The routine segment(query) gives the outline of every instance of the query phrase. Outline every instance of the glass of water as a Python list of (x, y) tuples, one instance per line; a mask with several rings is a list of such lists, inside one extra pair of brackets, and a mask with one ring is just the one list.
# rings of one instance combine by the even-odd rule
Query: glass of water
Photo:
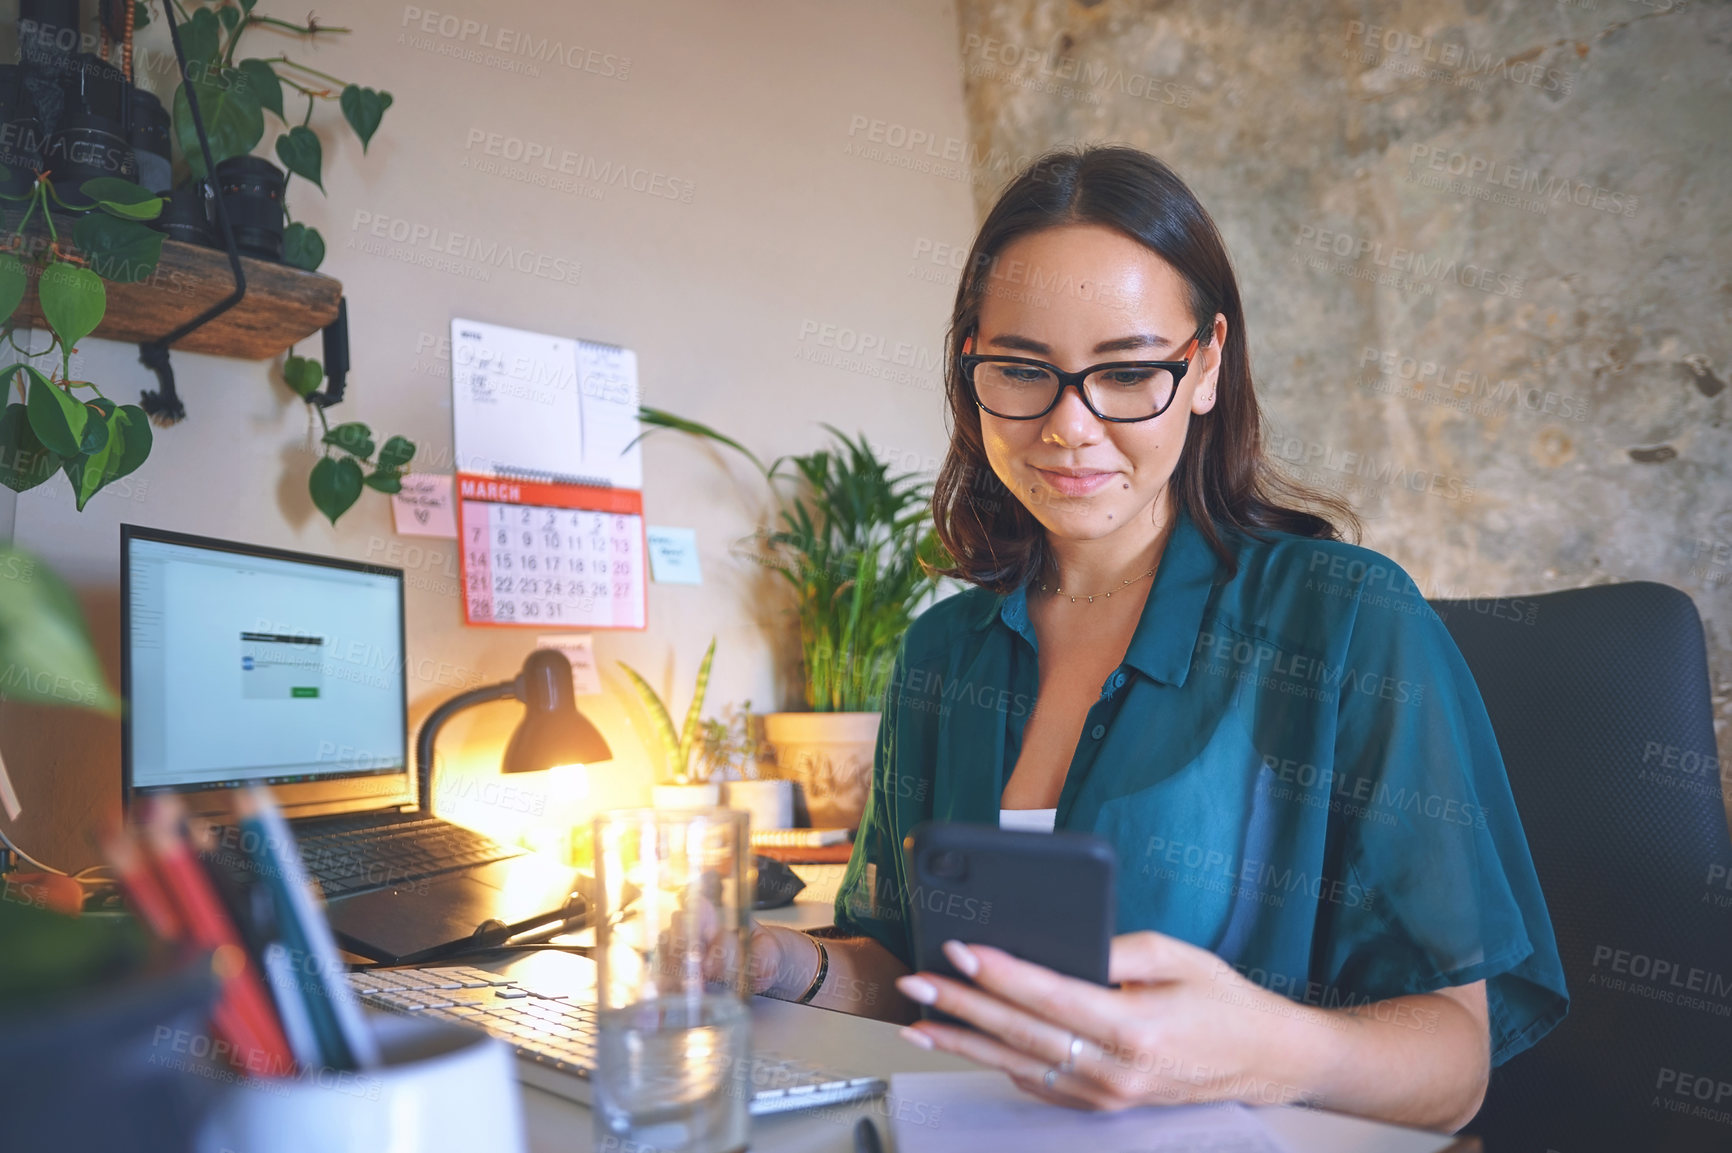
[(748, 886), (749, 820), (744, 810), (635, 809), (603, 813), (595, 819), (595, 873), (597, 885), (598, 1043), (593, 1102), (598, 1150), (655, 1150), (670, 1153), (731, 1153), (747, 1148), (750, 1025), (747, 1007), (750, 891)]

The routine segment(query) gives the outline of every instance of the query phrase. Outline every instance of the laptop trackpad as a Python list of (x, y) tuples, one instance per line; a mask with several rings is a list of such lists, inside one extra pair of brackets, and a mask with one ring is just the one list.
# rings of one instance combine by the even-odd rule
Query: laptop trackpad
[(471, 936), (482, 922), (498, 916), (501, 892), (465, 872), (436, 877), (342, 899), (329, 905), (330, 924), (346, 947), (380, 960), (395, 961), (436, 945)]
[(397, 961), (439, 945), (471, 937), (484, 921), (495, 920), (514, 925), (542, 917), (564, 908), (576, 881), (576, 870), (531, 854), (505, 861), (406, 883), (397, 887), (338, 899), (329, 905), (329, 920), (345, 948), (379, 960)]

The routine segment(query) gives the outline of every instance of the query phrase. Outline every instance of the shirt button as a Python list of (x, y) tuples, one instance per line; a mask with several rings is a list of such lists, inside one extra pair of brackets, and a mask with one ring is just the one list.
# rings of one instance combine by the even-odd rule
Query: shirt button
[(1106, 734), (1106, 725), (1098, 724), (1091, 729), (1091, 736), (1097, 740), (1101, 739)]

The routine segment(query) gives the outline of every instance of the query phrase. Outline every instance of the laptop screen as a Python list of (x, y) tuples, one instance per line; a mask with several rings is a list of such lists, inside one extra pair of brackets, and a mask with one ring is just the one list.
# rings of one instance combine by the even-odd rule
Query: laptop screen
[[(123, 525), (122, 540), (126, 779), (130, 791), (224, 789), (255, 781), (281, 787), (397, 775), (403, 782), (377, 781), (362, 793), (380, 797), (408, 788), (402, 571)], [(318, 789), (292, 789), (305, 800), (317, 800)], [(352, 788), (332, 794), (354, 797)]]

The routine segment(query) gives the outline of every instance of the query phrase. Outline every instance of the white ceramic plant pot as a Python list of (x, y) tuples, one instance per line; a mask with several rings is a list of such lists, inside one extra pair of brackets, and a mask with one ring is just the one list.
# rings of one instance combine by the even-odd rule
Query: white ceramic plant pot
[(728, 807), (747, 811), (750, 815), (750, 827), (752, 831), (786, 829), (793, 824), (794, 781), (789, 780), (771, 779), (767, 780), (740, 780), (727, 782), (725, 802)]
[(439, 1021), (370, 1014), (366, 1017), (379, 1042), (383, 1065), (364, 1071), (309, 1070), (297, 1076), (278, 1079), (237, 1078), (225, 1088), (199, 1148), (244, 1150), (248, 1153), (372, 1153), (379, 1150), (413, 1149), (421, 1153), (466, 1153), (477, 1150), (519, 1153), (525, 1148), (521, 1104), (511, 1051), (500, 1041), (466, 1027)]
[(871, 785), (875, 747), (881, 714), (877, 712), (797, 712), (765, 715), (765, 737), (776, 750), (776, 760), (782, 774), (802, 785), (813, 827), (858, 827)]
[(721, 787), (718, 783), (656, 785), (652, 787), (652, 803), (655, 808), (672, 809), (697, 809), (718, 807), (721, 803)]

